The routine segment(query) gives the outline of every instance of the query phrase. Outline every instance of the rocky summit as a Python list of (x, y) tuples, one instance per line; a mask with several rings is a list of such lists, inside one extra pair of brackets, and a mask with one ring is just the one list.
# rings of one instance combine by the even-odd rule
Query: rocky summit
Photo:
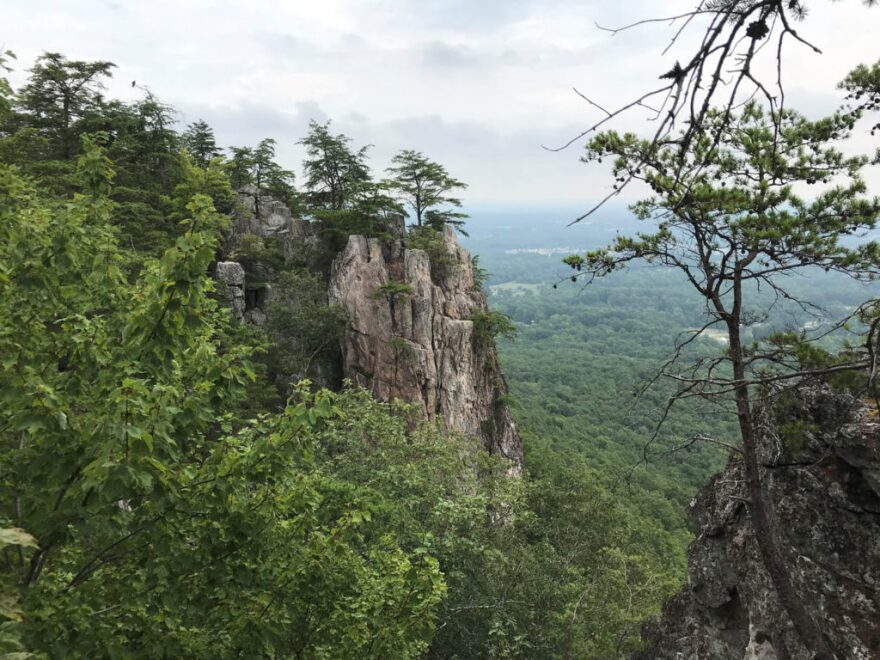
[[(390, 221), (391, 231), (380, 239), (351, 234), (343, 250), (333, 258), (329, 273), (325, 273), (328, 303), (341, 309), (346, 320), (338, 351), (342, 377), (370, 391), (379, 401), (399, 400), (419, 406), (426, 418), (442, 421), (447, 429), (481, 439), (488, 452), (509, 459), (511, 475), (522, 472), (522, 443), (507, 402), (508, 388), (500, 368), (493, 338), (479, 331), (479, 318), (488, 313), (486, 296), (475, 281), (471, 254), (458, 244), (453, 228), (447, 226), (433, 259), (424, 249), (411, 248), (402, 217)], [(273, 268), (261, 262), (247, 264), (251, 275), (260, 281), (260, 290), (250, 289), (243, 265), (233, 260), (239, 247), (251, 240), (277, 239), (286, 261), (303, 254), (304, 250), (327, 250), (316, 225), (293, 215), (283, 204), (250, 188), (239, 192), (239, 204), (225, 248), (226, 258), (215, 265), (214, 274), (221, 295), (237, 320), (259, 325), (265, 323), (267, 307), (272, 300)]]
[(473, 317), (487, 309), (485, 296), (475, 284), (471, 255), (457, 243), (453, 230), (447, 227), (443, 238), (449, 258), (442, 269), (432, 268), (431, 259), (423, 249), (406, 249), (404, 240), (399, 238), (384, 247), (378, 239), (351, 236), (344, 251), (333, 262), (330, 284), (330, 301), (344, 308), (348, 321), (342, 347), (343, 367), (348, 378), (372, 392), (379, 400), (399, 399), (420, 405), (426, 417), (444, 420), (448, 429), (484, 439), (487, 450), (510, 459), (513, 472), (520, 472), (522, 460), (521, 442), (505, 398), (507, 390), (493, 342), (479, 336)]

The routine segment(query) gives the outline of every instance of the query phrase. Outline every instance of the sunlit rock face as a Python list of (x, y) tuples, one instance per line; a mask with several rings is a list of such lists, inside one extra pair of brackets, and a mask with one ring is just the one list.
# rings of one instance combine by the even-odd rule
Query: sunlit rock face
[[(509, 459), (511, 475), (522, 472), (522, 443), (506, 401), (507, 389), (493, 341), (475, 335), (472, 315), (487, 308), (485, 295), (475, 284), (471, 254), (459, 245), (451, 228), (444, 235), (448, 263), (434, 265), (425, 251), (405, 248), (406, 230), (402, 217), (391, 220), (391, 240), (381, 241), (353, 235), (332, 263), (328, 289), (329, 303), (342, 307), (348, 319), (341, 347), (342, 376), (371, 391), (382, 402), (397, 399), (418, 405), (428, 419), (441, 419), (449, 430), (480, 438), (489, 452)], [(250, 237), (280, 241), (286, 261), (322, 247), (316, 229), (310, 222), (296, 217), (281, 203), (248, 187), (239, 192), (238, 208), (223, 252), (233, 258)], [(237, 320), (262, 325), (272, 293), (273, 272), (262, 263), (250, 264), (248, 274), (239, 262), (221, 261), (214, 267), (219, 291)], [(260, 289), (251, 288), (250, 278), (260, 282)]]
[(494, 344), (475, 336), (472, 314), (486, 309), (486, 297), (474, 284), (471, 255), (458, 244), (451, 229), (444, 236), (451, 263), (438, 270), (423, 250), (406, 249), (400, 237), (384, 245), (378, 240), (354, 235), (333, 263), (330, 282), (330, 301), (343, 307), (349, 319), (342, 347), (345, 376), (372, 392), (380, 400), (398, 399), (419, 405), (427, 419), (442, 418), (450, 430), (482, 438), (488, 451), (511, 460), (511, 472), (519, 473), (523, 459), (519, 435), (505, 400), (508, 389), (500, 370)]
[[(861, 402), (823, 388), (802, 389), (769, 412), (760, 409), (762, 479), (773, 509), (784, 555), (795, 588), (841, 660), (870, 660), (880, 658), (880, 433), (876, 412)], [(810, 658), (814, 655), (800, 644), (763, 567), (745, 503), (746, 495), (741, 464), (734, 459), (693, 500), (689, 514), (697, 537), (689, 551), (689, 584), (665, 606), (661, 620), (646, 627), (647, 650), (636, 656), (639, 660), (797, 660)]]

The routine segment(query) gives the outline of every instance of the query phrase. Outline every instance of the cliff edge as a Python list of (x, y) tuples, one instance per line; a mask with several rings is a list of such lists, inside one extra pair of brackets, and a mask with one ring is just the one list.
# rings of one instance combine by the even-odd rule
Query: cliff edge
[[(341, 366), (341, 376), (370, 391), (380, 401), (400, 400), (420, 406), (426, 418), (442, 420), (449, 430), (480, 439), (489, 453), (509, 459), (511, 474), (518, 474), (523, 466), (521, 441), (507, 402), (507, 386), (501, 371), (493, 337), (480, 323), (488, 314), (486, 297), (475, 279), (471, 256), (457, 241), (452, 229), (430, 235), (430, 251), (415, 248), (401, 217), (389, 218), (380, 238), (351, 234), (340, 253), (332, 249), (319, 223), (296, 218), (281, 203), (250, 188), (239, 192), (239, 205), (224, 251), (214, 268), (220, 294), (238, 321), (264, 326), (278, 305), (296, 305), (296, 296), (277, 296), (277, 283), (286, 269), (306, 269), (326, 284), (326, 304), (342, 310), (345, 320), (337, 350), (324, 360)], [(335, 255), (328, 273), (314, 257), (328, 253)], [(335, 368), (312, 364), (297, 373), (334, 372)], [(296, 342), (297, 337), (285, 337), (283, 341)], [(337, 227), (332, 240), (339, 240)], [(272, 259), (258, 256), (271, 253)]]
[[(850, 397), (824, 388), (811, 388), (787, 395), (770, 410), (760, 410), (762, 481), (773, 508), (784, 554), (795, 588), (840, 660), (869, 660), (880, 658), (880, 431), (875, 410)], [(743, 468), (736, 458), (694, 498), (688, 514), (697, 537), (689, 549), (689, 582), (665, 607), (661, 618), (645, 628), (646, 649), (635, 656), (637, 660), (793, 660), (813, 658), (812, 652), (801, 645), (764, 569), (746, 507)]]
[(442, 238), (448, 257), (439, 270), (424, 249), (408, 249), (402, 237), (387, 244), (360, 236), (350, 236), (346, 247), (334, 260), (330, 277), (329, 300), (345, 310), (348, 322), (342, 343), (343, 369), (349, 379), (372, 392), (376, 398), (386, 401), (397, 398), (420, 406), (427, 419), (442, 419), (450, 430), (482, 438), (488, 452), (510, 459), (514, 473), (521, 470), (522, 450), (519, 436), (506, 401), (507, 387), (499, 366), (493, 338), (481, 334), (475, 318), (487, 311), (486, 297), (475, 283), (471, 255), (458, 244), (451, 228), (447, 228)]

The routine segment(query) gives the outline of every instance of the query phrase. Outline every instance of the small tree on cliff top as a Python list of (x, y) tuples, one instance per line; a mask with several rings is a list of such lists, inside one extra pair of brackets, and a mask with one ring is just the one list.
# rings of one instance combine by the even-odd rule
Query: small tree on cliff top
[(333, 135), (330, 130), (331, 123), (320, 124), (311, 120), (308, 135), (298, 142), (306, 148), (306, 158), (303, 164), (310, 204), (314, 207), (335, 210), (339, 210), (351, 205), (363, 187), (371, 183), (371, 177), (367, 163), (367, 153), (370, 145), (354, 150), (349, 146), (351, 139), (343, 134)]
[(386, 170), (392, 175), (392, 185), (397, 192), (402, 202), (412, 210), (416, 225), (428, 225), (439, 231), (447, 224), (460, 228), (466, 215), (455, 210), (461, 207), (461, 200), (454, 195), (454, 191), (466, 189), (468, 185), (450, 176), (444, 165), (430, 160), (420, 153), (412, 150), (402, 150), (392, 160), (393, 165)]
[[(231, 147), (232, 156), (230, 160), (230, 178), (234, 188), (239, 189), (248, 185), (256, 186), (257, 192), (265, 192), (292, 209), (297, 207), (298, 198), (293, 184), (294, 173), (281, 167), (275, 160), (275, 151), (276, 141), (271, 138), (265, 138), (255, 147)], [(258, 214), (260, 198), (258, 193), (255, 197)]]
[[(692, 148), (683, 154), (676, 142), (658, 146), (655, 142), (613, 132), (600, 134), (589, 142), (583, 161), (614, 157), (613, 174), (619, 182), (632, 179), (647, 183), (655, 195), (632, 206), (639, 219), (655, 224), (653, 230), (630, 237), (618, 237), (610, 247), (565, 260), (587, 279), (608, 274), (637, 259), (679, 270), (706, 303), (706, 324), (678, 343), (674, 356), (660, 372), (680, 385), (669, 403), (695, 397), (714, 401), (734, 399), (739, 424), (751, 518), (767, 571), (806, 648), (814, 650), (819, 658), (835, 658), (817, 622), (811, 618), (792, 584), (778, 540), (771, 507), (762, 490), (753, 410), (753, 389), (758, 385), (795, 382), (821, 373), (867, 367), (866, 359), (819, 369), (806, 369), (780, 341), (746, 345), (742, 336), (743, 328), (761, 318), (748, 308), (755, 285), (774, 291), (778, 300), (793, 301), (806, 309), (816, 307), (788, 292), (783, 276), (818, 268), (866, 279), (877, 275), (880, 247), (874, 242), (855, 247), (844, 247), (841, 239), (876, 227), (880, 201), (863, 197), (866, 189), (859, 174), (867, 158), (845, 156), (832, 145), (848, 137), (859, 114), (840, 114), (812, 123), (789, 109), (774, 117), (752, 102), (732, 117), (727, 110), (707, 113), (707, 131), (693, 137)], [(720, 325), (729, 339), (729, 349), (723, 355), (681, 368), (678, 357), (703, 331)], [(796, 194), (795, 185), (832, 183), (824, 187), (809, 201)], [(800, 344), (809, 340), (803, 334), (793, 339)]]
[(221, 152), (217, 145), (213, 129), (202, 119), (189, 124), (187, 128), (180, 136), (181, 145), (186, 148), (195, 163), (205, 169), (211, 160), (221, 155)]

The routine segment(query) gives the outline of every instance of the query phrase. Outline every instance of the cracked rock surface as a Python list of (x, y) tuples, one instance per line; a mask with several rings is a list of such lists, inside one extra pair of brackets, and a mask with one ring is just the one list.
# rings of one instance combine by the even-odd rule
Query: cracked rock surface
[(494, 345), (475, 335), (472, 314), (486, 309), (485, 295), (475, 287), (470, 253), (458, 244), (450, 228), (443, 237), (454, 262), (437, 274), (424, 250), (406, 249), (400, 239), (384, 245), (378, 240), (354, 235), (333, 263), (330, 281), (330, 301), (343, 307), (349, 319), (342, 347), (344, 373), (355, 383), (371, 391), (380, 400), (389, 401), (396, 398), (420, 406), (428, 419), (443, 418), (448, 429), (481, 438), (489, 452), (510, 459), (512, 473), (521, 472), (522, 450), (519, 435), (506, 402), (507, 386), (501, 373)]
[[(880, 658), (880, 433), (876, 413), (851, 398), (822, 388), (803, 389), (772, 412), (758, 411), (761, 444), (762, 482), (772, 505), (785, 559), (796, 589), (840, 660), (875, 660)], [(685, 588), (666, 605), (661, 618), (645, 627), (646, 649), (635, 657), (640, 660), (800, 660), (814, 657), (810, 650), (801, 645), (765, 571), (749, 519), (741, 464), (735, 459), (696, 496), (688, 512), (697, 537), (689, 550), (689, 580)]]

